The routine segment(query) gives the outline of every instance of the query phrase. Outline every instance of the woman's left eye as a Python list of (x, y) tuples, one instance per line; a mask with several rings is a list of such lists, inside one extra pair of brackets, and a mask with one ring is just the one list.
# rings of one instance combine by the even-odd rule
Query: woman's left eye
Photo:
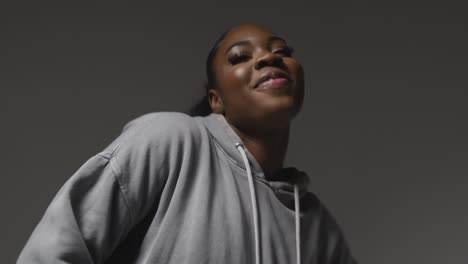
[(288, 46), (286, 46), (286, 47), (275, 50), (274, 53), (279, 54), (281, 54), (287, 57), (291, 57), (294, 51), (292, 47)]
[(250, 59), (250, 56), (246, 54), (242, 54), (243, 53), (239, 54), (234, 54), (228, 57), (228, 61), (233, 65), (244, 62)]

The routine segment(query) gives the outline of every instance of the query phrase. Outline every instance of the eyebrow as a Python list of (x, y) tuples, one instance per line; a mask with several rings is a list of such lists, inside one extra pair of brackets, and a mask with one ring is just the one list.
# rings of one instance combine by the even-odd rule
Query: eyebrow
[[(228, 53), (232, 48), (236, 46), (240, 46), (251, 45), (251, 41), (247, 40), (241, 40), (229, 46), (225, 53)], [(268, 43), (270, 43), (274, 41), (280, 41), (286, 43), (287, 43), (283, 38), (276, 36), (272, 36), (268, 37)]]

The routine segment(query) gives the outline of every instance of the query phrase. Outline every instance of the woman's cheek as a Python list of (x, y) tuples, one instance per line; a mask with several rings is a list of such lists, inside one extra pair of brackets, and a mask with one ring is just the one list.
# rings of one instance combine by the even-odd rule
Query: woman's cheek
[(249, 84), (250, 78), (250, 74), (248, 69), (243, 67), (241, 67), (234, 69), (233, 74), (233, 75), (237, 84), (244, 86)]

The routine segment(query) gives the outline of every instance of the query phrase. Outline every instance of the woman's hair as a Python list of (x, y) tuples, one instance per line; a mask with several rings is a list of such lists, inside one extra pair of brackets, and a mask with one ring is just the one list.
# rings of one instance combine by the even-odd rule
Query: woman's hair
[(216, 86), (216, 80), (213, 68), (213, 64), (216, 53), (221, 42), (225, 37), (230, 30), (227, 30), (217, 39), (212, 48), (208, 54), (206, 62), (206, 70), (207, 80), (205, 86), (205, 94), (203, 98), (199, 100), (196, 104), (191, 107), (189, 111), (189, 115), (194, 116), (207, 116), (213, 112), (209, 102), (208, 95), (208, 90)]

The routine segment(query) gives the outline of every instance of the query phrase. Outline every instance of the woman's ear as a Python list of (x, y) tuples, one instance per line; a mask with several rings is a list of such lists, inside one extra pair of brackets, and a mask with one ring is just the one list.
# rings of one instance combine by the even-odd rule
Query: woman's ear
[(223, 114), (224, 114), (225, 110), (224, 109), (224, 105), (222, 101), (221, 97), (217, 89), (209, 89), (208, 92), (208, 100), (212, 109), (214, 113)]

